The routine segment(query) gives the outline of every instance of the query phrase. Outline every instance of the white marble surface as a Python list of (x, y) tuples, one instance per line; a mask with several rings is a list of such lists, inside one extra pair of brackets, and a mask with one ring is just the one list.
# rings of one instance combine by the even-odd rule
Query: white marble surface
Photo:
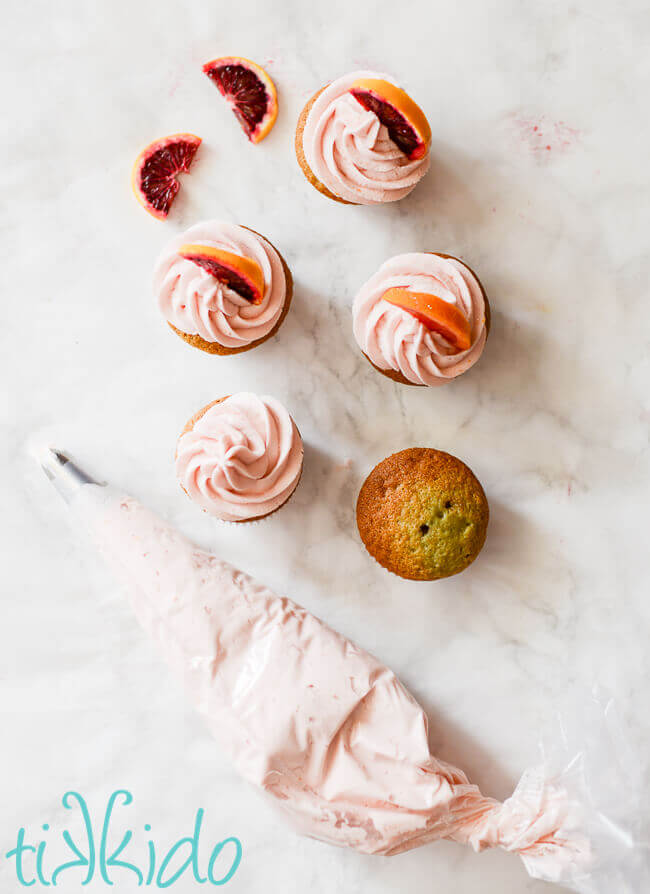
[[(133, 825), (151, 822), (161, 843), (189, 832), (197, 807), (205, 807), (211, 836), (239, 835), (245, 848), (242, 865), (227, 889), (246, 892), (539, 892), (552, 889), (527, 878), (518, 858), (442, 843), (393, 859), (367, 858), (294, 837), (234, 774), (141, 634), (107, 572), (73, 540), (62, 505), (23, 454), (32, 436), (50, 436), (104, 476), (139, 496), (200, 541), (294, 598), (391, 664), (428, 710), (437, 753), (463, 767), (487, 794), (505, 798), (536, 753), (537, 736), (561, 698), (601, 681), (616, 693), (634, 744), (648, 755), (648, 529), (650, 382), (648, 318), (648, 95), (650, 16), (642, 0), (528, 4), (510, 0), (355, 4), (331, 1), (319, 10), (301, 2), (118, 2), (49, 4), (41, 1), (4, 10), (2, 42), (6, 156), (2, 165), (2, 480), (3, 608), (0, 629), (2, 710), (0, 844), (8, 851), (19, 825), (61, 824), (60, 796), (70, 787), (84, 793), (97, 812), (113, 788), (131, 788)], [(402, 388), (375, 374), (356, 351), (349, 308), (355, 290), (389, 254), (420, 248), (460, 254), (478, 271), (493, 302), (493, 331), (481, 362), (458, 382), (439, 390)], [(278, 337), (251, 353), (216, 359), (189, 348), (163, 325), (150, 295), (149, 276), (157, 250), (178, 229), (213, 215), (240, 222), (266, 234), (282, 250), (296, 278), (293, 307)], [(292, 136), (301, 105), (326, 80), (358, 66), (393, 71), (426, 109), (434, 133), (432, 170), (411, 197), (391, 207), (349, 208), (322, 199), (304, 180), (293, 157)], [(463, 575), (433, 584), (403, 582), (381, 570), (361, 548), (354, 520), (355, 493), (369, 468), (392, 451), (414, 445), (440, 446), (467, 461), (483, 482), (492, 507), (488, 540), (480, 559)], [(304, 478), (292, 502), (261, 527), (225, 528), (205, 518), (181, 493), (171, 472), (175, 436), (189, 415), (212, 398), (240, 388), (269, 392), (287, 403), (307, 442)], [(266, 142), (250, 146), (199, 65), (229, 51), (264, 63), (278, 85), (282, 111)], [(130, 166), (140, 147), (159, 135), (187, 129), (205, 138), (199, 158), (165, 224), (148, 217), (129, 192)], [(4, 858), (0, 864), (3, 891), (19, 890)], [(195, 890), (186, 880), (171, 890)]]

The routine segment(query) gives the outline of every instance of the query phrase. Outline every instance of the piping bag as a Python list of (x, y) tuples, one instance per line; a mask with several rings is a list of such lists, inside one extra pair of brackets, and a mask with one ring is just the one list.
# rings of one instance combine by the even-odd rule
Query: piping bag
[[(525, 772), (513, 795), (503, 803), (484, 796), (462, 771), (430, 754), (426, 714), (390, 669), (292, 601), (277, 594), (221, 559), (199, 548), (133, 498), (97, 482), (62, 453), (47, 448), (38, 455), (41, 466), (122, 583), (129, 589), (133, 610), (240, 774), (267, 794), (300, 833), (367, 854), (395, 855), (440, 839), (450, 839), (480, 850), (496, 846), (520, 855), (530, 876), (562, 884), (584, 894), (623, 894), (648, 890), (641, 878), (647, 870), (640, 846), (618, 818), (630, 805), (630, 786), (613, 783), (622, 757), (607, 730), (610, 711), (598, 704), (600, 745), (593, 761), (563, 733), (553, 769), (549, 760)], [(610, 793), (605, 812), (595, 803), (597, 787)]]

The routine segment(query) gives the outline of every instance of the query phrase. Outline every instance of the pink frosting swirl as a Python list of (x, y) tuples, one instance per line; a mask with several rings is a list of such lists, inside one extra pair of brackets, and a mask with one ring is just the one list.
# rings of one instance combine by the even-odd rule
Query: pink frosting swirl
[(227, 521), (244, 521), (266, 515), (278, 508), (291, 496), (299, 481), (303, 459), (303, 445), (298, 429), (286, 409), (275, 398), (243, 392), (231, 396), (210, 406), (179, 439), (176, 454), (176, 475), (187, 494), (207, 512)]
[(308, 164), (315, 176), (335, 195), (347, 201), (359, 204), (377, 204), (399, 200), (408, 194), (429, 168), (429, 153), (419, 160), (410, 161), (391, 139), (385, 126), (381, 124), (374, 112), (365, 109), (349, 92), (355, 81), (361, 78), (380, 79), (395, 83), (390, 76), (373, 72), (359, 71), (347, 75), (329, 84), (316, 99), (308, 114), (303, 133), (303, 150)]
[[(172, 239), (164, 249), (156, 264), (153, 279), (153, 287), (161, 311), (166, 320), (182, 332), (199, 336), (207, 342), (233, 348), (247, 345), (268, 334), (280, 318), (286, 297), (286, 281), (282, 262), (277, 252), (265, 239), (244, 227), (214, 220), (197, 224)], [(265, 290), (262, 302), (255, 306), (194, 263), (179, 256), (178, 251), (185, 243), (200, 243), (254, 259), (260, 266), (264, 276)]]
[[(361, 349), (379, 369), (399, 372), (411, 383), (432, 386), (442, 385), (466, 371), (478, 360), (483, 350), (487, 336), (485, 299), (479, 281), (460, 260), (431, 253), (408, 253), (389, 258), (362, 287), (353, 302), (353, 327), (355, 338)], [(412, 314), (382, 299), (383, 294), (392, 287), (408, 288), (414, 291), (431, 293), (453, 304), (464, 313), (470, 324), (471, 347), (464, 351), (458, 351), (442, 336), (429, 330)]]

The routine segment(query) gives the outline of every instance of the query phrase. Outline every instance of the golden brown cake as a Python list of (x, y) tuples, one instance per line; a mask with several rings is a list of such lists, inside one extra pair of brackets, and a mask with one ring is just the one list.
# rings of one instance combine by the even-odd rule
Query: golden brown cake
[(484, 544), (489, 516), (488, 503), (481, 484), (469, 468), (457, 458), (445, 452), (428, 448), (409, 448), (386, 458), (373, 469), (361, 487), (356, 506), (357, 525), (362, 540), (370, 555), (382, 566), (398, 576), (412, 580), (434, 580), (459, 573), (474, 561)]

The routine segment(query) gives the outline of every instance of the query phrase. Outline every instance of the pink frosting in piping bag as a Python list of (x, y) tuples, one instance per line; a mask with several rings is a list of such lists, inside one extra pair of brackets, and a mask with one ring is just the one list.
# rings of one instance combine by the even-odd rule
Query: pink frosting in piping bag
[(514, 795), (504, 804), (483, 796), (462, 772), (429, 753), (426, 714), (389, 668), (303, 609), (212, 554), (195, 547), (178, 532), (133, 499), (89, 483), (74, 496), (71, 505), (120, 579), (129, 586), (134, 611), (172, 669), (179, 675), (190, 698), (241, 775), (268, 794), (301, 833), (369, 854), (393, 855), (443, 837), (466, 843), (478, 850), (495, 845), (520, 854), (532, 875), (560, 879), (565, 867), (588, 858), (588, 845), (572, 833), (572, 806), (563, 788), (535, 770), (525, 774)]
[(339, 198), (358, 204), (378, 204), (398, 200), (406, 196), (426, 173), (429, 166), (429, 152), (421, 159), (411, 161), (390, 138), (386, 127), (382, 125), (374, 112), (365, 109), (349, 92), (356, 79), (365, 78), (394, 81), (390, 76), (374, 72), (357, 71), (340, 78), (329, 84), (320, 94), (309, 111), (303, 132), (303, 150), (309, 166), (320, 182)]

